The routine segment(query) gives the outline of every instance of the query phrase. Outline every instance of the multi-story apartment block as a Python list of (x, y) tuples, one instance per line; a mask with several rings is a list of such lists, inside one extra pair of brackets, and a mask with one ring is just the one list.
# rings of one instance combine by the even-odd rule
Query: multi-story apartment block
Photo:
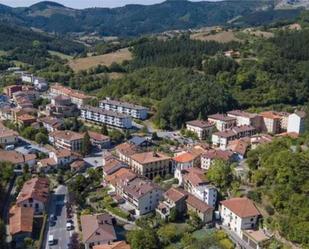
[(214, 150), (212, 149), (202, 154), (201, 159), (201, 168), (205, 170), (207, 170), (211, 167), (215, 160), (231, 161), (233, 156), (233, 153), (229, 151), (218, 150)]
[(218, 131), (223, 131), (231, 128), (235, 126), (236, 126), (236, 118), (230, 117), (224, 114), (216, 114), (208, 116), (208, 121), (215, 124), (216, 127)]
[(276, 134), (281, 132), (281, 118), (277, 113), (270, 111), (266, 112), (263, 112), (259, 114), (263, 117), (263, 120), (262, 131), (267, 132), (272, 134)]
[(236, 124), (237, 126), (250, 125), (254, 127), (258, 130), (260, 130), (262, 123), (262, 118), (260, 115), (246, 112), (244, 111), (238, 110), (228, 111), (227, 114), (228, 116), (236, 119)]
[(69, 97), (71, 99), (72, 103), (76, 104), (79, 107), (86, 104), (92, 97), (83, 93), (83, 92), (71, 89), (72, 88), (65, 87), (61, 85), (58, 82), (50, 87), (50, 91), (51, 95), (58, 96), (60, 95)]
[(242, 230), (252, 229), (256, 228), (260, 214), (260, 213), (252, 201), (247, 198), (234, 198), (227, 200), (220, 202), (220, 215), (223, 225), (227, 227), (234, 232), (240, 237), (242, 236)]
[(183, 176), (183, 186), (185, 190), (189, 193), (193, 195), (200, 200), (204, 202), (208, 205), (212, 207), (215, 207), (217, 199), (217, 190), (214, 186), (210, 185), (209, 181), (207, 181), (205, 176), (205, 172), (199, 168), (190, 168), (192, 169), (185, 170)]
[(245, 125), (243, 126), (238, 126), (231, 129), (225, 130), (226, 131), (217, 132), (212, 135), (212, 142), (214, 146), (219, 147), (223, 150), (226, 150), (229, 142), (243, 137), (250, 137), (255, 134), (256, 134), (256, 129), (252, 126)]
[(296, 111), (296, 112), (290, 115), (289, 115), (288, 119), (288, 123), (287, 132), (289, 133), (294, 132), (300, 134), (304, 133), (305, 129), (305, 121), (306, 113), (302, 111)]
[(167, 174), (171, 174), (173, 169), (172, 170), (172, 165), (171, 158), (168, 156), (162, 153), (152, 152), (145, 152), (141, 153), (134, 154), (130, 157), (131, 161), (129, 165), (131, 167), (132, 171), (138, 174), (139, 175), (152, 179), (158, 175), (162, 177), (163, 177)]
[(109, 99), (106, 99), (101, 101), (99, 106), (103, 109), (108, 111), (112, 111), (131, 116), (132, 117), (138, 119), (144, 120), (147, 118), (148, 112), (148, 108), (141, 106), (132, 104), (127, 102), (123, 102)]
[(89, 106), (83, 106), (80, 108), (81, 112), (81, 118), (88, 121), (94, 122), (98, 124), (104, 124), (124, 129), (128, 129), (132, 128), (132, 119), (130, 116), (115, 112), (114, 111), (104, 110), (103, 109)]
[(8, 86), (4, 88), (4, 93), (11, 98), (13, 97), (13, 93), (19, 92), (22, 91), (22, 85), (10, 85), (12, 86)]
[(186, 129), (195, 133), (196, 135), (197, 133), (198, 138), (202, 140), (206, 139), (211, 136), (213, 129), (215, 125), (212, 123), (206, 121), (200, 120), (194, 120), (186, 123)]
[(56, 96), (51, 99), (51, 103), (46, 106), (46, 115), (50, 115), (55, 116), (61, 118), (70, 117), (74, 117), (79, 115), (79, 111), (76, 104), (74, 104), (71, 102), (71, 98), (66, 96), (60, 95), (58, 96)]
[(117, 190), (117, 194), (121, 196), (124, 200), (133, 205), (137, 215), (142, 215), (146, 214), (155, 210), (159, 203), (162, 197), (163, 192), (161, 188), (155, 184), (150, 181), (139, 178), (136, 178), (131, 181), (127, 182), (122, 182), (122, 183)]
[(58, 130), (60, 131), (55, 131), (50, 133), (49, 136), (49, 140), (56, 148), (61, 149), (66, 149), (70, 151), (76, 152), (80, 152), (82, 148), (82, 144), (84, 136), (84, 134), (79, 133), (71, 131), (66, 131)]

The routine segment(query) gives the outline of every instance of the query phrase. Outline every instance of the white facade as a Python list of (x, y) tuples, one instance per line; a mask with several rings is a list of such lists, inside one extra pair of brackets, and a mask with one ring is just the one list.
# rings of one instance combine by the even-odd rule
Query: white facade
[(53, 151), (49, 153), (49, 157), (53, 159), (57, 164), (58, 165), (62, 166), (70, 164), (73, 160), (73, 157), (71, 156), (65, 156), (61, 157), (57, 156), (57, 154)]
[(192, 194), (199, 199), (207, 204), (212, 207), (215, 207), (217, 199), (217, 190), (215, 187), (208, 185), (200, 185), (202, 186), (193, 187), (191, 191), (191, 195)]
[(100, 102), (100, 108), (104, 109), (102, 110), (112, 111), (126, 115), (128, 115), (134, 118), (144, 120), (147, 118), (148, 112), (148, 108), (132, 104), (125, 102), (110, 100), (107, 99)]
[(23, 201), (18, 204), (19, 206), (28, 207), (34, 208), (34, 212), (37, 214), (39, 213), (43, 213), (43, 212), (45, 208), (45, 206), (43, 202), (33, 199), (29, 198), (29, 199)]
[(29, 83), (33, 83), (33, 78), (34, 78), (32, 74), (25, 73), (23, 74), (22, 74), (21, 78), (23, 82)]
[(95, 122), (101, 124), (105, 124), (107, 125), (125, 129), (129, 129), (132, 128), (132, 118), (129, 116), (110, 111), (103, 110), (99, 108), (90, 107), (86, 106), (88, 107), (81, 107), (81, 118), (87, 120)]
[(226, 207), (222, 205), (220, 209), (220, 214), (221, 220), (223, 225), (230, 228), (230, 230), (234, 232), (241, 237), (242, 235), (242, 230), (255, 228), (257, 224), (258, 218), (258, 216), (254, 216), (242, 218), (238, 216)]
[(216, 134), (213, 134), (212, 137), (212, 141), (213, 145), (217, 146), (218, 147), (223, 150), (226, 150), (227, 148), (228, 142), (234, 139), (232, 138), (234, 137), (222, 137)]
[(304, 133), (305, 129), (305, 121), (304, 117), (301, 117), (295, 113), (289, 115), (288, 119), (288, 123), (287, 132), (295, 132), (299, 134), (300, 134)]

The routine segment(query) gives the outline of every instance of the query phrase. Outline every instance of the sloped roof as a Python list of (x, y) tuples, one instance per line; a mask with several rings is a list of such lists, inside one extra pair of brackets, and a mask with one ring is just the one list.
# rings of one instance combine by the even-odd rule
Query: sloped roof
[(15, 235), (19, 233), (32, 233), (33, 227), (34, 212), (33, 208), (27, 207), (22, 207), (14, 206), (10, 209), (9, 230), (11, 235)]
[(200, 212), (205, 213), (213, 210), (213, 208), (212, 207), (208, 205), (204, 202), (199, 199), (191, 194), (189, 194), (186, 200), (187, 205), (188, 205), (196, 209)]
[(109, 244), (97, 245), (92, 248), (94, 249), (131, 249), (131, 246), (124, 241), (119, 241), (117, 242), (113, 242)]
[(84, 243), (88, 243), (102, 241), (113, 241), (117, 238), (112, 220), (112, 216), (108, 214), (98, 214), (96, 215), (82, 215), (81, 217), (81, 221), (83, 240)]
[(228, 200), (222, 201), (220, 203), (238, 216), (242, 218), (243, 218), (261, 215), (260, 214), (260, 213), (252, 201), (245, 197), (243, 198), (233, 198)]

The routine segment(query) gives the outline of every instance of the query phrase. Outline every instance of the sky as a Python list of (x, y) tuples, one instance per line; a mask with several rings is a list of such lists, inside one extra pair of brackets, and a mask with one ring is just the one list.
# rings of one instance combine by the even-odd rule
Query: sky
[[(146, 4), (144, 5), (163, 2), (163, 0), (58, 0), (54, 1), (57, 2), (69, 7), (80, 9), (90, 7), (116, 7), (123, 6), (127, 4)], [(35, 3), (39, 2), (39, 0), (0, 0), (0, 3), (3, 4), (14, 7), (20, 7), (29, 6)], [(204, 1), (202, 0), (190, 0), (195, 2), (200, 1)], [(212, 1), (219, 1), (217, 0), (209, 0)]]

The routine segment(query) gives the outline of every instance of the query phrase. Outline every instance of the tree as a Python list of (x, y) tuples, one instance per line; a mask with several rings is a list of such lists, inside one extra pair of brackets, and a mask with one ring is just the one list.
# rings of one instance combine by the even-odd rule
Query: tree
[(102, 134), (107, 136), (108, 134), (108, 130), (106, 124), (103, 124), (102, 128), (101, 129), (101, 134)]
[(39, 144), (47, 144), (48, 142), (48, 136), (46, 134), (39, 132), (41, 133), (37, 133), (35, 136), (35, 141)]
[(152, 135), (152, 140), (155, 141), (159, 140), (159, 138), (157, 134), (157, 132), (153, 132)]
[(140, 229), (136, 230), (129, 231), (127, 237), (129, 244), (130, 244), (132, 249), (157, 249), (161, 248), (159, 244), (159, 240), (155, 232), (152, 230), (148, 228), (141, 230)]
[(91, 144), (90, 137), (88, 132), (86, 132), (83, 139), (82, 146), (82, 153), (84, 156), (88, 155), (91, 151)]
[(178, 211), (174, 206), (170, 211), (169, 217), (169, 221), (172, 222), (178, 221), (177, 220), (179, 215)]
[(4, 248), (3, 249), (7, 248), (7, 245), (5, 241), (6, 241), (6, 229), (5, 224), (1, 218), (0, 219), (0, 248)]
[(176, 226), (171, 224), (168, 224), (159, 228), (157, 233), (161, 242), (165, 245), (168, 245), (174, 242), (177, 238), (177, 231)]
[(109, 134), (111, 140), (115, 143), (121, 143), (124, 139), (124, 134), (120, 131), (116, 129), (114, 129), (110, 131)]
[(194, 230), (197, 230), (202, 228), (203, 224), (202, 220), (201, 219), (196, 212), (190, 211), (192, 212), (189, 212), (190, 219), (188, 223), (190, 224), (188, 225), (191, 225)]
[(210, 168), (207, 173), (207, 175), (208, 179), (212, 182), (218, 187), (223, 190), (226, 190), (230, 185), (233, 179), (233, 176), (231, 166), (229, 163), (222, 160), (216, 160), (212, 166)]

